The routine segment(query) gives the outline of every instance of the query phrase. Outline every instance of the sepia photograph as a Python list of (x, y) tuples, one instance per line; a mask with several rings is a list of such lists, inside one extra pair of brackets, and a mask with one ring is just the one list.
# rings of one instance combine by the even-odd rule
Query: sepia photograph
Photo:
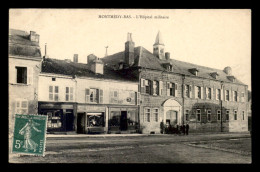
[(9, 8), (8, 59), (8, 162), (14, 164), (50, 163), (119, 164), (252, 164), (252, 126), (251, 51), (251, 9), (245, 9), (96, 9), (87, 8), (77, 9)]

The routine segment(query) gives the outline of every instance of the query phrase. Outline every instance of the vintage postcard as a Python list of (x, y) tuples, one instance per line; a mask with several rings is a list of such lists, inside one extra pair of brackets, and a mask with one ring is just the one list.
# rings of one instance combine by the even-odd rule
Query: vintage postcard
[(251, 9), (41, 9), (9, 9), (9, 33), (8, 45), (9, 55), (8, 59), (9, 67), (9, 163), (15, 163), (241, 163), (248, 164), (252, 163), (251, 154), (251, 45)]

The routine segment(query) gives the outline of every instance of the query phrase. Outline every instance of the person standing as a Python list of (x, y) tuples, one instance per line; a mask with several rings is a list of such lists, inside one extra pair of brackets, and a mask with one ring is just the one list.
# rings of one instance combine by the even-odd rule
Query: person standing
[(188, 135), (189, 131), (189, 124), (187, 122), (186, 127), (186, 135)]
[(186, 131), (186, 127), (184, 123), (182, 129), (183, 136), (184, 134), (185, 136)]

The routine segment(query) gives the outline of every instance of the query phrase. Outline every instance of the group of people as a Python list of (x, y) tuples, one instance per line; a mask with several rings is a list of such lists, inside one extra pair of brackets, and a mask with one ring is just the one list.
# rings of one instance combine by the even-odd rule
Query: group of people
[(166, 126), (166, 133), (169, 134), (175, 134), (182, 135), (180, 134), (187, 135), (189, 134), (189, 125), (187, 122), (186, 124), (182, 124), (180, 127), (177, 123), (175, 126), (169, 125)]

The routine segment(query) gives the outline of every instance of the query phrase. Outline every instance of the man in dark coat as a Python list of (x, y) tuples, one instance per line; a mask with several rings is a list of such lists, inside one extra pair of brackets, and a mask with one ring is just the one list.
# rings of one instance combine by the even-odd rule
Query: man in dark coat
[(182, 132), (184, 136), (186, 132), (186, 127), (184, 123), (183, 125), (182, 128)]
[(189, 131), (189, 124), (187, 122), (186, 127), (186, 135), (188, 135)]

